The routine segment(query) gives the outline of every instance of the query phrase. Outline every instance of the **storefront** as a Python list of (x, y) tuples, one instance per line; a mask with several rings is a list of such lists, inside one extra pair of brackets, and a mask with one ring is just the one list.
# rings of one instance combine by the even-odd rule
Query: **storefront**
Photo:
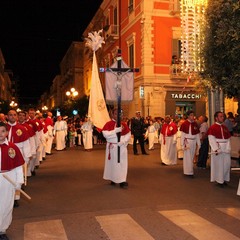
[(199, 93), (194, 92), (192, 91), (186, 92), (168, 91), (166, 95), (166, 100), (165, 98), (166, 104), (166, 115), (170, 115), (182, 117), (188, 110), (192, 110), (195, 112), (196, 116), (205, 115), (206, 115), (206, 98)]

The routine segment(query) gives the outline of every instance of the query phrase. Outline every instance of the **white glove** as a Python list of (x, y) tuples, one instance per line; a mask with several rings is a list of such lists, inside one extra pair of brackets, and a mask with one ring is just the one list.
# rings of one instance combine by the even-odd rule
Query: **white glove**
[(119, 142), (116, 144), (120, 147), (124, 145), (126, 143), (123, 141)]
[(15, 190), (20, 190), (21, 189), (21, 185), (23, 184), (20, 183), (16, 183)]
[(116, 127), (115, 129), (116, 133), (118, 133), (122, 131), (122, 127)]

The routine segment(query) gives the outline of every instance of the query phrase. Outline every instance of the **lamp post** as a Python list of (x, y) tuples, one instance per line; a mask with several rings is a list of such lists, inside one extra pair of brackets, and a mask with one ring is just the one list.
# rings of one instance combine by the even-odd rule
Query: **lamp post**
[[(78, 91), (75, 90), (75, 88), (71, 88), (69, 92), (68, 90), (66, 93), (66, 95), (69, 99), (69, 106), (75, 107), (74, 106), (74, 98), (78, 96)], [(73, 115), (75, 116), (77, 114), (77, 110), (73, 109), (72, 112)]]

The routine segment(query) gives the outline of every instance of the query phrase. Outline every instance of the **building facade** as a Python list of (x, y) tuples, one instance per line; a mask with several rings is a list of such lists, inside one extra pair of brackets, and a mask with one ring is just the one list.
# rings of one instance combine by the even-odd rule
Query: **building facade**
[(136, 111), (141, 111), (143, 116), (151, 115), (153, 117), (163, 117), (166, 115), (177, 115), (182, 116), (188, 109), (192, 109), (199, 115), (206, 113), (206, 98), (198, 92), (195, 86), (194, 80), (191, 76), (180, 73), (181, 34), (180, 6), (179, 1), (165, 0), (129, 0), (125, 1), (111, 0), (104, 0), (98, 12), (89, 25), (84, 34), (85, 35), (91, 31), (96, 31), (102, 28), (106, 43), (101, 51), (101, 57), (99, 63), (103, 67), (109, 68), (116, 59), (118, 49), (121, 49), (123, 60), (132, 68), (139, 68), (139, 72), (135, 73), (134, 86), (134, 100), (130, 104), (122, 105), (126, 116), (134, 116)]

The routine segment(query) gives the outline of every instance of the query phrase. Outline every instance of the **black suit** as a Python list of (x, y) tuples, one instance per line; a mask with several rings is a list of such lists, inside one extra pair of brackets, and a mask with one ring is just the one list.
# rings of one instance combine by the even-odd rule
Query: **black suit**
[(144, 135), (145, 129), (144, 118), (132, 118), (131, 121), (131, 133), (132, 133), (134, 137), (133, 146), (133, 150), (134, 154), (137, 154), (137, 140), (139, 143), (141, 148), (142, 154), (146, 154), (146, 152), (144, 146)]

